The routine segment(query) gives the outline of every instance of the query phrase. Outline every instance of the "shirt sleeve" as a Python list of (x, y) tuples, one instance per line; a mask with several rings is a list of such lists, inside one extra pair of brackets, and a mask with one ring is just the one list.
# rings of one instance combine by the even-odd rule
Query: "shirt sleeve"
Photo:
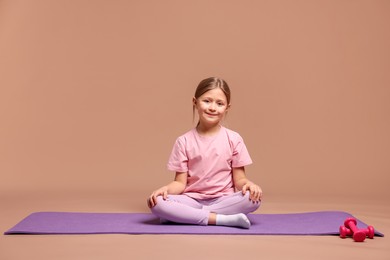
[(167, 167), (169, 171), (180, 172), (187, 172), (188, 170), (188, 159), (187, 154), (185, 148), (184, 142), (185, 141), (180, 138), (178, 138), (175, 143), (168, 161)]
[(234, 138), (233, 150), (232, 163), (232, 167), (236, 168), (252, 164), (252, 160), (242, 137), (238, 134), (237, 134), (236, 138)]

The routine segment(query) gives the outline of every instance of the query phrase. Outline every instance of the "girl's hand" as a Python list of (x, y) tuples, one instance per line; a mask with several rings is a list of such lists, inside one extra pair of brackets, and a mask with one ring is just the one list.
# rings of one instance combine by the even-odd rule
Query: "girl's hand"
[(166, 186), (164, 186), (155, 191), (151, 194), (147, 201), (148, 207), (150, 208), (154, 207), (157, 203), (157, 198), (158, 196), (162, 196), (165, 201), (167, 199), (168, 191), (168, 187)]
[(245, 195), (246, 191), (249, 191), (250, 193), (250, 197), (249, 197), (251, 201), (256, 202), (257, 202), (261, 201), (263, 193), (262, 194), (262, 189), (257, 185), (251, 182), (248, 182), (243, 186), (242, 191), (243, 195)]

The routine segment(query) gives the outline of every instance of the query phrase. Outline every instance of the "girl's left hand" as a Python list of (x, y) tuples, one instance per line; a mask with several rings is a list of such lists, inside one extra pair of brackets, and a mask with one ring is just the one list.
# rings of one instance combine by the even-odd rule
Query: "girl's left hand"
[(254, 202), (260, 202), (262, 198), (263, 193), (261, 188), (257, 185), (251, 182), (249, 182), (244, 185), (244, 186), (243, 185), (242, 192), (244, 196), (247, 191), (251, 192), (250, 193), (250, 200)]

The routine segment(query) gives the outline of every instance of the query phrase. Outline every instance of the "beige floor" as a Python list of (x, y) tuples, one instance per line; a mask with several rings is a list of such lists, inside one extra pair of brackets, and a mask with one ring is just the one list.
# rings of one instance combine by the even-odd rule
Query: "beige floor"
[[(0, 240), (0, 259), (97, 259), (249, 259), (366, 259), (390, 259), (390, 244), (387, 236), (383, 238), (376, 237), (372, 240), (367, 239), (364, 243), (356, 243), (349, 239), (343, 240), (336, 236), (237, 236), (161, 235), (25, 235), (7, 236), (1, 235)], [(1, 232), (5, 231), (30, 213), (37, 211), (70, 211), (93, 212), (148, 212), (143, 200), (148, 195), (142, 192), (136, 194), (125, 192), (62, 192), (33, 192), (1, 192), (0, 197), (1, 213), (0, 218)], [(257, 213), (283, 213), (325, 210), (342, 210), (353, 214), (368, 224), (372, 225), (386, 235), (390, 234), (390, 209), (385, 200), (381, 202), (367, 200), (358, 202), (346, 199), (314, 198), (309, 199), (276, 197), (269, 196), (264, 202), (261, 208)]]

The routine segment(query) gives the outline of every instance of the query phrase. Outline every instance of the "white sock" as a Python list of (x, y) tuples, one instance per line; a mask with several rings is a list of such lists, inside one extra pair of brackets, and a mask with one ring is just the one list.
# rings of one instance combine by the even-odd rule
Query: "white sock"
[(241, 227), (242, 228), (249, 229), (249, 228), (251, 224), (249, 220), (245, 214), (241, 213), (238, 214), (230, 215), (217, 214), (216, 217), (216, 225), (229, 226)]

